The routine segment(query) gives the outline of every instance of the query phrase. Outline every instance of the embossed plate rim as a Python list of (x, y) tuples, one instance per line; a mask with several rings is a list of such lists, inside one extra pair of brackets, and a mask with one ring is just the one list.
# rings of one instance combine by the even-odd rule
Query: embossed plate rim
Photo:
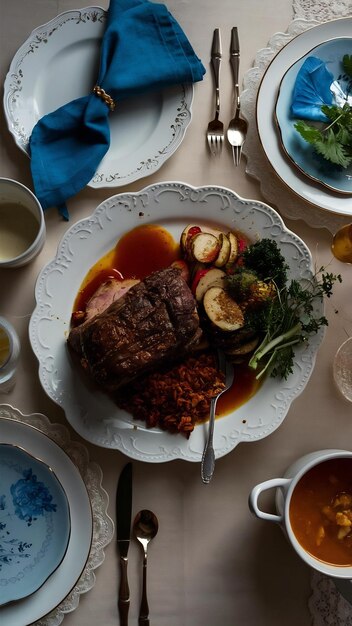
[[(71, 362), (65, 343), (68, 334), (73, 301), (88, 268), (114, 245), (119, 236), (140, 223), (157, 223), (163, 225), (178, 239), (185, 224), (198, 222), (242, 230), (252, 238), (271, 236), (278, 242), (289, 264), (292, 277), (311, 277), (313, 272), (311, 254), (302, 240), (294, 233), (286, 228), (282, 219), (274, 209), (260, 201), (243, 199), (230, 189), (218, 186), (196, 187), (180, 182), (166, 182), (148, 186), (139, 192), (117, 194), (102, 202), (90, 217), (80, 221), (70, 227), (59, 244), (56, 257), (43, 268), (38, 277), (35, 290), (36, 306), (30, 319), (29, 330), (31, 346), (39, 362), (39, 375), (42, 386), (48, 395), (63, 408), (70, 424), (82, 437), (99, 446), (117, 449), (132, 458), (149, 462), (163, 462), (178, 458), (189, 461), (200, 461), (204, 443), (205, 425), (197, 425), (188, 441), (181, 435), (173, 435), (154, 429), (149, 430), (119, 409), (102, 393), (89, 391)], [(293, 373), (284, 384), (273, 379), (267, 380), (253, 398), (235, 411), (217, 421), (214, 444), (216, 456), (220, 457), (228, 453), (241, 441), (254, 441), (267, 436), (279, 426), (285, 417), (291, 403), (303, 390), (313, 370), (317, 350), (325, 334), (322, 328), (310, 341), (308, 346), (297, 349)]]
[[(118, 110), (110, 116), (111, 144), (109, 149), (88, 186), (94, 188), (114, 188), (128, 184), (154, 173), (172, 156), (181, 143), (192, 118), (193, 84), (186, 84), (168, 88), (157, 94), (144, 94), (143, 99), (143, 114), (142, 118), (137, 101), (130, 100), (128, 105), (122, 102), (119, 108), (123, 113), (123, 121), (119, 125)], [(77, 62), (77, 46), (85, 40), (98, 39), (102, 33), (102, 25), (107, 12), (100, 6), (90, 6), (80, 9), (64, 11), (48, 22), (35, 28), (13, 57), (4, 85), (3, 105), (8, 128), (18, 147), (28, 155), (28, 144), (31, 131), (39, 116), (38, 110), (43, 109), (40, 103), (40, 93), (52, 100), (50, 85), (38, 85), (38, 76), (52, 74), (47, 68), (49, 51), (53, 57), (62, 55), (66, 46), (75, 44), (76, 48), (74, 62)], [(72, 65), (65, 66), (65, 76), (59, 81), (61, 102), (56, 106), (51, 106), (52, 110), (76, 97), (86, 95), (87, 84), (94, 83), (94, 75), (89, 82), (87, 71), (78, 71), (72, 81)], [(143, 141), (130, 152), (130, 137), (125, 128), (133, 128), (141, 118), (143, 123), (148, 110), (153, 117), (153, 126), (148, 128), (144, 122)], [(80, 67), (86, 68), (85, 56), (79, 59)], [(125, 151), (121, 155), (120, 148), (124, 140)], [(44, 106), (44, 114), (50, 112)]]

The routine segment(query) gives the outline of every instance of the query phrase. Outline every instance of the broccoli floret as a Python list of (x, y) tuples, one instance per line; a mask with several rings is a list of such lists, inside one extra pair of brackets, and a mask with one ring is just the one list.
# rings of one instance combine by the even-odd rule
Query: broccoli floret
[(264, 238), (246, 248), (242, 254), (243, 261), (246, 268), (252, 270), (257, 273), (258, 277), (264, 281), (274, 281), (279, 289), (285, 286), (287, 279), (287, 272), (289, 267), (279, 249), (275, 240)]
[(253, 270), (249, 270), (243, 267), (237, 267), (233, 274), (228, 275), (226, 279), (229, 294), (233, 297), (236, 302), (240, 303), (245, 310), (257, 309), (276, 296), (276, 285), (272, 281), (266, 282), (258, 278), (258, 275)]
[(251, 288), (258, 280), (258, 276), (255, 272), (242, 267), (238, 267), (234, 273), (227, 276), (227, 284), (228, 290), (230, 294), (237, 302), (241, 302), (245, 300), (250, 297), (251, 293)]

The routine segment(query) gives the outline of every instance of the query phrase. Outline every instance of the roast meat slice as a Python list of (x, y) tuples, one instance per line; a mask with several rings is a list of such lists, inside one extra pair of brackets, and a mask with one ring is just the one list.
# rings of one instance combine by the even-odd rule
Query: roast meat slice
[(90, 319), (104, 310), (114, 301), (122, 297), (129, 289), (140, 281), (133, 279), (124, 280), (120, 281), (116, 279), (109, 279), (98, 287), (96, 291), (87, 303), (85, 319), (86, 320)]
[(179, 269), (171, 267), (156, 272), (132, 287), (120, 298), (116, 300), (106, 309), (72, 330), (68, 338), (68, 345), (78, 356), (83, 367), (103, 390), (112, 392), (137, 377), (157, 367), (167, 361), (172, 361), (189, 353), (201, 339), (201, 333), (195, 300)]

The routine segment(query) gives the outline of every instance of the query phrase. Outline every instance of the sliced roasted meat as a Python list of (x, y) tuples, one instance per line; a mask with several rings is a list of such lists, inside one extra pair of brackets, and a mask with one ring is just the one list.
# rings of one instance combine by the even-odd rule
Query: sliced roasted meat
[(86, 308), (85, 321), (90, 319), (96, 315), (102, 312), (112, 304), (116, 300), (120, 298), (133, 286), (139, 283), (140, 281), (136, 279), (128, 279), (120, 281), (116, 279), (110, 279), (100, 285), (88, 302)]
[(132, 287), (120, 298), (116, 300), (106, 309), (72, 330), (69, 335), (68, 345), (79, 357), (82, 366), (102, 388), (111, 393), (128, 382), (167, 361), (172, 361), (189, 353), (200, 340), (202, 333), (200, 329), (195, 300), (179, 269), (171, 267), (163, 270), (155, 272), (145, 279)]

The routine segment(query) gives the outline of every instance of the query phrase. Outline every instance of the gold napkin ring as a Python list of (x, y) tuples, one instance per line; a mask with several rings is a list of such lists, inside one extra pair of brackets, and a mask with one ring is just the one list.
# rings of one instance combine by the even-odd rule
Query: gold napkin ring
[(93, 90), (94, 93), (99, 97), (107, 104), (111, 111), (113, 111), (114, 110), (116, 105), (113, 99), (110, 95), (106, 93), (104, 89), (97, 85), (96, 85)]

